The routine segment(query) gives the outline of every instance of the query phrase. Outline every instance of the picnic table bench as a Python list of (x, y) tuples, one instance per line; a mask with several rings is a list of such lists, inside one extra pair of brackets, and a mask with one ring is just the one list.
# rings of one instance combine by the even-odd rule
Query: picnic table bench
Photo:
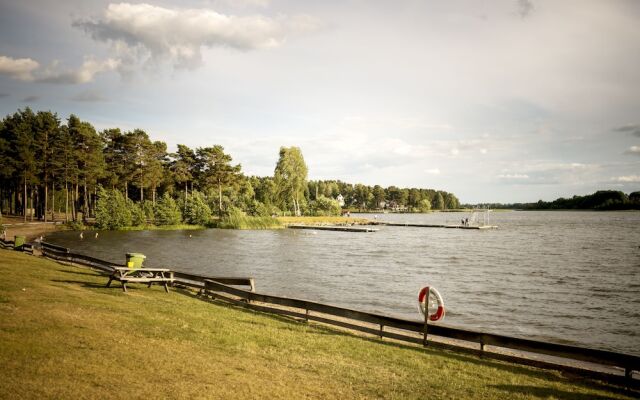
[(106, 287), (110, 287), (110, 285), (113, 280), (117, 280), (121, 282), (123, 291), (127, 292), (126, 284), (131, 282), (142, 283), (148, 283), (148, 288), (154, 283), (159, 283), (163, 285), (167, 293), (169, 293), (168, 284), (173, 282), (174, 278), (173, 272), (169, 269), (161, 268), (142, 268), (134, 269), (123, 267), (116, 267), (110, 276)]

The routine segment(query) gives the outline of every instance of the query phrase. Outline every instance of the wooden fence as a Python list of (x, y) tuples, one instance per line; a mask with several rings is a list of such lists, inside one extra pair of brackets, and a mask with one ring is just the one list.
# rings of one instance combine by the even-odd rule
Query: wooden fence
[[(638, 386), (639, 381), (635, 376), (640, 370), (640, 357), (628, 354), (501, 335), (451, 327), (445, 325), (405, 319), (349, 309), (305, 300), (256, 293), (254, 278), (220, 277), (210, 277), (174, 271), (174, 286), (198, 289), (201, 293), (228, 302), (257, 310), (307, 320), (311, 320), (377, 336), (410, 343), (441, 346), (459, 351), (468, 352), (485, 357), (541, 367), (575, 372), (631, 386)], [(40, 246), (43, 255), (57, 260), (70, 262), (96, 268), (106, 272), (112, 271), (114, 267), (125, 266), (74, 253), (67, 248), (43, 242)], [(10, 247), (13, 243), (0, 241), (1, 247)], [(249, 291), (233, 286), (249, 286)]]
[[(47, 257), (60, 261), (64, 261), (96, 268), (105, 272), (110, 273), (117, 267), (125, 267), (125, 264), (117, 264), (80, 254), (73, 253), (67, 248), (44, 242), (40, 244), (42, 254)], [(253, 278), (235, 277), (210, 277), (174, 271), (174, 285), (178, 285), (203, 290), (205, 289), (205, 279), (213, 279), (226, 285), (249, 286), (251, 291), (255, 290), (255, 282)]]
[[(546, 342), (462, 329), (431, 323), (426, 327), (424, 321), (415, 321), (328, 305), (310, 301), (262, 294), (235, 288), (213, 280), (205, 280), (205, 292), (221, 299), (267, 312), (308, 320), (312, 320), (378, 336), (418, 344), (437, 343), (426, 339), (430, 336), (451, 339), (469, 344), (475, 344), (475, 348), (459, 344), (445, 344), (446, 347), (469, 351), (482, 356), (549, 368), (586, 373), (590, 375), (602, 376), (609, 380), (637, 384), (637, 380), (633, 378), (633, 372), (640, 372), (640, 357), (627, 354), (569, 345)], [(259, 303), (282, 306), (287, 308), (276, 308), (264, 306)], [(606, 372), (596, 366), (614, 367)], [(588, 363), (597, 368), (590, 369), (583, 363)], [(535, 355), (552, 356), (540, 358)], [(369, 325), (358, 324), (353, 322), (362, 322)], [(617, 368), (620, 373), (615, 374)]]

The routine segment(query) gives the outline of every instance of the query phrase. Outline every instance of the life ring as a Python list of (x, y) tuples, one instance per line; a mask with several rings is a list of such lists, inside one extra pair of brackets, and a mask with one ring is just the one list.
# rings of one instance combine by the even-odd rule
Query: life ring
[(429, 315), (429, 321), (437, 321), (444, 318), (445, 312), (444, 303), (440, 294), (435, 288), (426, 286), (420, 290), (418, 298), (419, 305), (420, 311), (424, 316), (427, 311), (425, 310), (426, 304), (426, 299), (427, 293), (429, 294), (430, 304), (434, 304), (434, 299), (437, 306), (437, 311), (434, 313)]

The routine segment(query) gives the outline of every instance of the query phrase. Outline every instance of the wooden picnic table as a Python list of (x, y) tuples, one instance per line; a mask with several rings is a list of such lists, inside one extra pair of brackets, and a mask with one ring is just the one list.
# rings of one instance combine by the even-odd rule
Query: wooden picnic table
[(123, 267), (116, 267), (110, 276), (106, 287), (110, 287), (111, 282), (114, 280), (120, 281), (124, 292), (127, 292), (126, 284), (131, 282), (138, 283), (148, 283), (148, 288), (154, 283), (159, 283), (163, 285), (167, 293), (169, 293), (168, 284), (173, 282), (174, 278), (173, 270), (163, 268), (142, 268), (134, 269)]

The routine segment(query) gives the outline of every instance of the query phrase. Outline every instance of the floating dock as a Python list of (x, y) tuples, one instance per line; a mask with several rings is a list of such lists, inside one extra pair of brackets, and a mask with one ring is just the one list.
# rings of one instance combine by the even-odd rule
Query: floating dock
[(294, 229), (322, 230), (332, 231), (353, 232), (376, 232), (379, 230), (377, 229), (364, 226), (325, 226), (321, 225), (317, 226), (309, 225), (288, 225), (287, 228)]
[(499, 227), (494, 225), (457, 225), (435, 224), (423, 224), (401, 223), (382, 222), (376, 221), (371, 221), (372, 225), (407, 227), (433, 228), (467, 229), (470, 230), (481, 230), (496, 229)]

